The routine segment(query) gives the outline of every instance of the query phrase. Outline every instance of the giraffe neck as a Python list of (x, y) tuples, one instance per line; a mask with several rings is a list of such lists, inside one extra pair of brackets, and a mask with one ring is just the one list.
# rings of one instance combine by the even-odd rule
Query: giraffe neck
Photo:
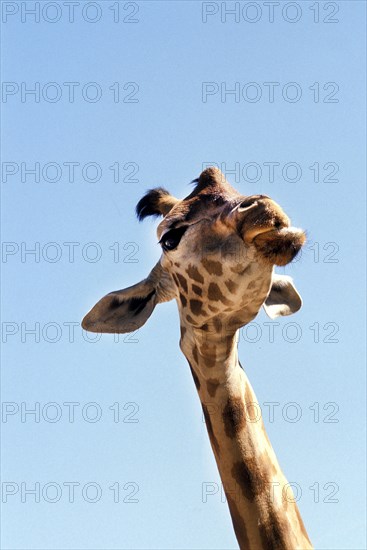
[(312, 548), (296, 504), (290, 487), (280, 468), (276, 457), (265, 430), (253, 391), (245, 373), (239, 365), (236, 338), (236, 333), (224, 336), (206, 326), (206, 330), (196, 329), (191, 326), (181, 326), (181, 335), (180, 346), (189, 363), (202, 406), (207, 429), (227, 500), (236, 536), (241, 550), (283, 550), (308, 549)]

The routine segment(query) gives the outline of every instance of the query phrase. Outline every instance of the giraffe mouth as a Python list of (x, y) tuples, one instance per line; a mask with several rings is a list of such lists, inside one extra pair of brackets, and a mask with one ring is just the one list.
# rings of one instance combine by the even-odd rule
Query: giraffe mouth
[(281, 232), (285, 229), (289, 228), (289, 224), (280, 222), (272, 223), (269, 226), (255, 227), (247, 231), (246, 240), (252, 240), (256, 239), (259, 235), (263, 235), (267, 233), (279, 234)]
[(245, 242), (250, 244), (256, 238), (263, 234), (278, 232), (290, 227), (291, 223), (289, 219), (280, 206), (267, 196), (259, 195), (260, 196), (249, 197), (242, 202), (235, 210), (235, 214), (239, 222), (240, 231)]
[(306, 241), (306, 233), (301, 229), (287, 226), (280, 228), (264, 228), (253, 237), (252, 243), (265, 260), (273, 265), (284, 266), (291, 262), (297, 255)]
[(266, 220), (256, 220), (254, 224), (246, 229), (244, 234), (244, 238), (245, 242), (249, 243), (253, 243), (255, 239), (262, 235), (283, 235), (285, 230), (290, 228), (290, 220), (286, 215), (282, 213), (282, 215), (273, 216)]

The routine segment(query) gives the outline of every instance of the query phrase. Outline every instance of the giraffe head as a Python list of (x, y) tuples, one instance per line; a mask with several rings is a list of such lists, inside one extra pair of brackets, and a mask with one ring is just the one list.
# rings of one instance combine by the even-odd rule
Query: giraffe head
[(262, 305), (272, 319), (280, 315), (288, 315), (298, 310), (302, 303), (290, 277), (277, 275), (273, 272), (275, 265), (283, 266), (291, 262), (305, 242), (305, 235), (302, 230), (291, 227), (289, 218), (273, 200), (264, 195), (243, 196), (230, 186), (218, 168), (207, 168), (195, 182), (195, 187), (192, 193), (182, 200), (175, 198), (162, 188), (150, 190), (137, 204), (137, 215), (140, 220), (151, 215), (164, 216), (156, 231), (163, 254), (147, 278), (132, 287), (111, 293), (101, 299), (83, 319), (82, 326), (87, 330), (95, 332), (123, 333), (135, 330), (144, 324), (157, 304), (175, 298), (178, 304), (182, 325), (191, 325), (199, 330), (218, 320), (234, 330), (251, 321), (257, 314)]

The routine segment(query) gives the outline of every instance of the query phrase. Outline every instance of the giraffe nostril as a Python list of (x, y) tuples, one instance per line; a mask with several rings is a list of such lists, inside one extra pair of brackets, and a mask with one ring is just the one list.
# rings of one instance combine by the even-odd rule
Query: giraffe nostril
[(238, 209), (241, 211), (248, 209), (259, 204), (261, 204), (265, 202), (269, 199), (269, 197), (265, 195), (254, 195), (248, 197), (242, 201), (243, 202), (239, 204)]
[(239, 205), (238, 210), (241, 211), (245, 210), (254, 206), (257, 204), (257, 200), (253, 198), (249, 198), (245, 200)]

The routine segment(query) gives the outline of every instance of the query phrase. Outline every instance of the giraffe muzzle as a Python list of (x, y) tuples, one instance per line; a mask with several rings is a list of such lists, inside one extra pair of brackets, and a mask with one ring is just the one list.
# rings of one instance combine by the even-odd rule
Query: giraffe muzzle
[(284, 212), (279, 205), (267, 196), (262, 195), (248, 197), (237, 206), (234, 211), (240, 232), (245, 242), (250, 244), (258, 235), (268, 232), (285, 228), (290, 227), (291, 223), (289, 218)]
[(239, 231), (245, 243), (253, 245), (263, 257), (269, 263), (281, 266), (287, 264), (292, 261), (299, 252), (306, 240), (306, 236), (303, 230), (291, 226), (291, 222), (289, 218), (278, 204), (267, 196), (260, 195), (245, 198), (232, 212), (235, 215)]
[(253, 244), (257, 250), (265, 260), (273, 265), (282, 266), (286, 265), (292, 261), (297, 255), (306, 241), (306, 233), (301, 229), (293, 227), (286, 227), (286, 228), (270, 230), (257, 235), (253, 240)]

